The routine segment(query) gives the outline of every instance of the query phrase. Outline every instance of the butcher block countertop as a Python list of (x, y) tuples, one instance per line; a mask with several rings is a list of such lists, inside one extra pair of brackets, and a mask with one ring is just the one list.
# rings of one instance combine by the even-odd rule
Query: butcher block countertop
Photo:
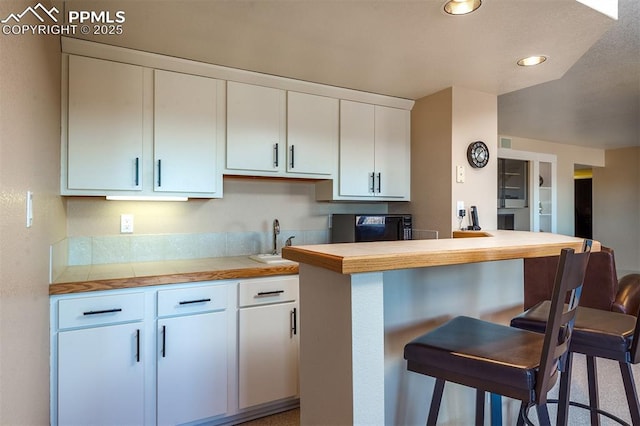
[[(558, 255), (562, 248), (573, 248), (577, 251), (581, 251), (584, 239), (556, 234), (519, 231), (509, 231), (497, 230), (479, 232), (472, 235), (464, 232), (455, 232), (452, 239), (394, 241), (296, 246), (283, 248), (283, 258), (323, 268), (344, 274), (372, 272), (481, 262)], [(594, 240), (592, 250), (600, 251), (600, 244)]]
[(236, 256), (187, 260), (173, 260), (152, 262), (129, 263), (77, 266), (70, 266), (50, 286), (49, 294), (53, 295), (149, 286), (204, 281), (245, 278), (252, 278), (268, 276), (298, 274), (298, 264), (293, 262), (265, 264), (252, 260), (247, 256)]

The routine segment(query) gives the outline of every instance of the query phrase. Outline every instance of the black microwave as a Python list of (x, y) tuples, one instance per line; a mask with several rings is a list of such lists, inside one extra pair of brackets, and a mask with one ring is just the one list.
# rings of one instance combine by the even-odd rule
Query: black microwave
[(331, 243), (358, 242), (408, 240), (412, 240), (412, 216), (407, 214), (333, 214), (331, 218)]

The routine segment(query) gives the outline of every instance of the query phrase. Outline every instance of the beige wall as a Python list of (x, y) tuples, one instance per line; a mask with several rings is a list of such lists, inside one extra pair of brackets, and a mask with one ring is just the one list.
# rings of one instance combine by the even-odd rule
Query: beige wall
[(326, 230), (330, 213), (362, 212), (373, 213), (387, 213), (387, 203), (332, 203), (315, 201), (315, 185), (311, 182), (299, 180), (277, 180), (242, 178), (224, 178), (224, 198), (211, 200), (194, 199), (186, 202), (144, 202), (106, 201), (104, 197), (67, 197), (68, 236), (95, 236), (119, 234), (120, 215), (124, 213), (134, 214), (134, 234), (144, 234), (269, 231), (274, 218), (279, 219), (282, 230)]
[[(458, 221), (455, 216), (456, 202), (463, 201), (468, 212), (470, 206), (474, 205), (478, 207), (479, 223), (483, 230), (497, 230), (497, 96), (495, 95), (458, 87), (454, 87), (454, 95), (453, 108), (453, 128), (451, 144), (452, 158), (450, 176), (453, 183), (451, 211), (452, 228), (457, 227)], [(472, 167), (468, 164), (466, 153), (469, 144), (479, 140), (485, 142), (490, 152), (489, 163), (484, 168), (478, 169)], [(457, 165), (462, 165), (465, 169), (465, 183), (456, 183), (455, 170)]]
[[(497, 229), (497, 210), (496, 206), (497, 192), (497, 162), (495, 156), (497, 149), (497, 96), (467, 89), (455, 87), (446, 89), (437, 93), (417, 100), (412, 111), (411, 119), (412, 183), (412, 200), (410, 204), (410, 210), (415, 219), (415, 227), (422, 229), (433, 229), (438, 231), (440, 238), (449, 238), (453, 229), (457, 229), (456, 201), (464, 201), (467, 211), (472, 204), (478, 207), (480, 224), (483, 229)], [(489, 164), (483, 169), (473, 169), (467, 161), (466, 154), (468, 144), (481, 139), (488, 145), (491, 154)], [(456, 165), (464, 166), (466, 178), (464, 183), (456, 183)], [(464, 221), (465, 226), (469, 219), (467, 215)]]
[(615, 250), (616, 265), (619, 270), (640, 272), (640, 147), (626, 148), (606, 151), (606, 167), (593, 169), (593, 237)]
[(450, 205), (452, 186), (452, 181), (446, 177), (450, 176), (452, 125), (452, 87), (435, 94), (416, 100), (411, 113), (411, 196), (410, 211), (413, 215), (414, 228), (421, 229), (438, 230), (442, 238), (449, 236), (451, 231), (450, 216), (451, 210)]
[(533, 152), (553, 154), (557, 156), (557, 181), (558, 185), (557, 196), (558, 201), (557, 234), (574, 235), (574, 165), (579, 164), (596, 168), (605, 166), (605, 151), (601, 149), (596, 149), (523, 138), (505, 135), (499, 137), (511, 139), (511, 149)]
[[(0, 425), (49, 425), (49, 326), (48, 291), (49, 245), (65, 237), (65, 213), (59, 193), (60, 99), (60, 51), (59, 38), (54, 36), (14, 36), (0, 35), (2, 58), (0, 65), (0, 210), (2, 214), (0, 231)], [(4, 1), (0, 2), (0, 16), (21, 12), (25, 7), (35, 5), (32, 1)], [(34, 192), (34, 220), (32, 229), (25, 226), (25, 198), (27, 189)]]

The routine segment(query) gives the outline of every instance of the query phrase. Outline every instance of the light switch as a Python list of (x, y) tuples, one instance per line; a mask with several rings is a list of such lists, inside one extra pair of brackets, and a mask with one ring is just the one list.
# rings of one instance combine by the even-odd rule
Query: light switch
[(134, 218), (133, 214), (121, 214), (120, 232), (123, 233), (133, 233), (133, 222)]
[(460, 165), (456, 166), (456, 182), (459, 183), (464, 183), (465, 179), (465, 168), (463, 165)]
[(27, 191), (26, 200), (26, 227), (28, 228), (32, 227), (33, 223), (33, 192), (31, 191)]

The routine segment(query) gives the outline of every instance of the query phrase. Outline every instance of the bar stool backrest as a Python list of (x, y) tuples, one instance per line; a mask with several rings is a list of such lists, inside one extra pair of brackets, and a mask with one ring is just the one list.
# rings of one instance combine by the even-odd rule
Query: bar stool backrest
[[(589, 258), (591, 241), (586, 241), (583, 253), (577, 253), (572, 249), (563, 249), (561, 252), (555, 277), (550, 310), (542, 352), (542, 357), (536, 383), (535, 392), (538, 404), (546, 403), (547, 393), (556, 382), (558, 369), (564, 370), (564, 358), (568, 350), (577, 308), (579, 301)], [(565, 305), (565, 294), (568, 298), (568, 305)]]

